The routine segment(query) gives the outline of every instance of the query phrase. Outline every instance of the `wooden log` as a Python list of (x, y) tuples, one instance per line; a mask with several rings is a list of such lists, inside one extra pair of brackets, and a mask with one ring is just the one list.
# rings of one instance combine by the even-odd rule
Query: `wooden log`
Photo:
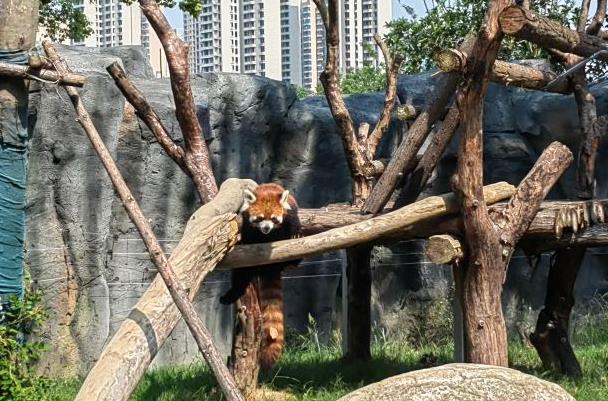
[[(90, 400), (105, 401), (125, 401), (133, 390), (181, 317), (161, 277), (156, 277), (130, 313), (117, 330), (83, 383), (76, 401)], [(169, 258), (179, 281), (188, 284), (188, 293), (191, 300), (196, 296), (203, 280), (234, 244), (238, 236), (238, 224), (236, 220), (236, 214), (242, 203), (244, 189), (254, 190), (256, 183), (250, 180), (229, 179), (223, 183), (218, 194), (213, 200), (197, 210), (189, 220), (182, 238)]]
[(229, 360), (228, 365), (236, 381), (239, 388), (248, 400), (254, 400), (256, 396), (260, 366), (259, 363), (259, 352), (263, 336), (262, 319), (257, 288), (252, 282), (246, 287), (244, 295), (236, 302), (236, 316), (233, 334), (233, 343)]
[[(209, 365), (227, 399), (233, 401), (244, 401), (244, 397), (239, 391), (230, 373), (224, 364), (212, 340), (210, 333), (198, 315), (192, 303), (188, 298), (188, 294), (177, 277), (172, 265), (168, 260), (149, 223), (127, 185), (111, 155), (94, 125), (89, 114), (85, 108), (77, 91), (72, 87), (65, 87), (78, 116), (78, 120), (99, 156), (127, 213), (139, 232), (152, 260), (178, 309), (190, 330), (198, 346), (201, 353)], [(68, 67), (63, 64), (54, 46), (48, 41), (44, 41), (43, 45), (48, 57), (54, 64), (58, 72), (64, 74), (69, 73)], [(81, 400), (99, 399), (93, 397), (89, 391), (81, 392)], [(94, 376), (89, 375), (92, 381), (99, 379)], [(129, 393), (122, 395), (128, 397)]]
[[(531, 11), (518, 6), (509, 6), (501, 14), (499, 18), (499, 23), (503, 33), (512, 35), (518, 38), (527, 40), (540, 46), (549, 49), (556, 49), (568, 53), (572, 53), (584, 57), (588, 57), (601, 50), (606, 50), (607, 42), (596, 36), (573, 30), (564, 26), (559, 22), (546, 17), (537, 15)], [(604, 60), (608, 60), (608, 54), (604, 54), (599, 57)]]
[(34, 79), (46, 81), (60, 85), (83, 87), (86, 77), (82, 75), (73, 73), (60, 74), (60, 73), (54, 70), (46, 69), (34, 69), (26, 66), (0, 62), (0, 76), (25, 79)]
[(430, 261), (436, 264), (453, 264), (463, 259), (464, 253), (461, 244), (459, 240), (450, 235), (434, 235), (429, 238), (426, 245), (425, 253)]
[[(493, 82), (508, 86), (513, 86), (537, 90), (548, 90), (552, 92), (567, 94), (572, 92), (567, 80), (547, 88), (547, 85), (557, 77), (555, 73), (540, 70), (520, 64), (506, 62), (500, 60), (496, 60), (489, 74), (489, 79)], [(447, 49), (441, 51), (436, 57), (437, 65), (443, 72), (462, 72), (465, 68), (468, 57), (466, 53), (456, 49)]]
[[(377, 240), (379, 238), (400, 232), (405, 227), (410, 226), (431, 218), (458, 212), (458, 204), (453, 194), (447, 194), (440, 196), (433, 196), (402, 208), (349, 226), (331, 230), (315, 235), (298, 239), (251, 245), (242, 245), (235, 249), (222, 261), (221, 268), (236, 268), (287, 261), (320, 254), (337, 249), (343, 249)], [(514, 192), (514, 186), (504, 182), (501, 182), (484, 187), (485, 201), (491, 204), (511, 196)]]

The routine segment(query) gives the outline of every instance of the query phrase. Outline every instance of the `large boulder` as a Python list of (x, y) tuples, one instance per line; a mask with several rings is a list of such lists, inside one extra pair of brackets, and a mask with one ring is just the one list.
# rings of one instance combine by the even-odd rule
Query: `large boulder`
[(391, 377), (376, 383), (364, 387), (342, 397), (338, 401), (495, 401), (577, 401), (558, 385), (512, 369), (485, 365), (465, 364), (449, 364), (438, 367), (420, 370)]

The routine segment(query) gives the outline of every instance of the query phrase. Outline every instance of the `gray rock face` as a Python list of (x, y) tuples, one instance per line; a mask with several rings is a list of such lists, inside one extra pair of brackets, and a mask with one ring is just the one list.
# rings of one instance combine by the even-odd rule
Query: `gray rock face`
[(433, 368), (420, 370), (392, 377), (359, 389), (342, 397), (339, 401), (441, 401), (575, 401), (575, 399), (559, 386), (512, 369), (472, 364), (451, 364)]
[[(31, 93), (31, 148), (28, 190), (27, 261), (35, 287), (42, 289), (52, 314), (43, 334), (55, 350), (46, 355), (45, 365), (51, 373), (62, 375), (83, 374), (93, 365), (103, 346), (146, 289), (155, 272), (139, 236), (116, 197), (106, 174), (77, 122), (73, 110), (63, 91), (44, 85)], [(208, 74), (192, 79), (193, 91), (218, 182), (230, 177), (251, 178), (259, 182), (278, 181), (294, 192), (303, 208), (350, 200), (350, 180), (340, 138), (323, 97), (313, 97), (298, 101), (292, 88), (261, 77), (233, 74)], [(139, 121), (104, 70), (113, 61), (121, 61), (137, 86), (143, 91), (175, 141), (182, 142), (168, 80), (153, 78), (137, 48), (91, 49), (60, 48), (73, 69), (89, 76), (81, 95), (95, 123), (168, 254), (180, 238), (188, 218), (198, 205), (191, 182), (162, 150), (144, 124)], [(492, 86), (486, 101), (485, 142), (486, 182), (505, 180), (517, 184), (546, 145), (557, 138), (575, 149), (578, 136), (573, 98)], [(422, 242), (410, 241), (392, 246), (375, 248), (374, 255), (373, 318), (391, 333), (412, 324), (416, 309), (423, 310), (435, 301), (447, 299), (451, 286), (451, 270), (431, 264), (422, 255)], [(287, 326), (301, 330), (306, 327), (310, 313), (325, 337), (338, 325), (343, 254), (339, 252), (303, 262), (302, 268), (285, 273)], [(515, 255), (504, 298), (510, 324), (529, 316), (541, 305), (547, 271), (545, 261), (530, 280), (526, 258)], [(217, 298), (228, 288), (228, 274), (217, 272), (208, 277), (195, 303), (223, 353), (229, 352), (232, 321), (231, 309), (220, 305)], [(587, 258), (576, 288), (579, 302), (608, 289), (605, 255), (597, 254)], [(155, 360), (155, 364), (186, 363), (197, 357), (197, 347), (181, 322)], [(399, 98), (417, 105), (424, 104), (437, 79), (425, 74), (399, 79)], [(374, 123), (383, 103), (382, 93), (347, 97), (347, 103), (355, 121)], [(449, 179), (455, 170), (457, 142), (453, 141), (425, 195), (450, 191)], [(393, 122), (380, 148), (380, 156), (388, 157), (401, 138), (404, 128)], [(570, 193), (573, 183), (572, 168), (551, 195), (558, 198)], [(604, 86), (595, 88), (601, 113), (608, 111)], [(600, 197), (608, 190), (605, 168), (597, 170)], [(605, 145), (599, 162), (605, 159)]]

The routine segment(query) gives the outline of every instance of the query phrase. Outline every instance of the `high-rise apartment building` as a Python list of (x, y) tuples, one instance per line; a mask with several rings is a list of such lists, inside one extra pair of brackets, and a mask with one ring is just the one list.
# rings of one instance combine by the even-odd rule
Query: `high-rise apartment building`
[[(325, 58), (325, 32), (321, 18), (312, 0), (201, 0), (203, 7), (201, 15), (197, 18), (184, 14), (185, 40), (191, 45), (190, 62), (191, 69), (194, 73), (209, 72), (235, 72), (256, 74), (310, 88), (316, 88), (319, 73), (323, 70)], [(384, 33), (384, 26), (392, 17), (392, 2), (388, 0), (340, 0), (340, 24), (341, 40), (340, 67), (343, 72), (361, 67), (366, 63), (376, 64), (382, 61), (380, 53), (376, 59), (367, 53), (364, 43), (368, 43), (375, 47), (373, 36), (376, 32)]]
[(69, 44), (93, 47), (106, 47), (124, 45), (139, 45), (143, 46), (157, 76), (168, 76), (168, 70), (162, 46), (157, 36), (142, 13), (137, 2), (129, 6), (120, 0), (98, 0), (93, 2), (89, 0), (73, 0), (75, 8), (81, 10), (86, 16), (90, 22), (93, 33), (82, 41), (71, 40)]

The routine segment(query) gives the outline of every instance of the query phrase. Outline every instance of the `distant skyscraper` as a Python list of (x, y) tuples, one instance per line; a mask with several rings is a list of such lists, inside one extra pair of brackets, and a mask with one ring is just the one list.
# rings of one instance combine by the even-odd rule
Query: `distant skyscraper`
[[(201, 0), (203, 7), (201, 15), (197, 18), (184, 14), (184, 38), (191, 46), (190, 63), (193, 73), (224, 71), (256, 74), (301, 85), (312, 89), (316, 87), (319, 73), (323, 70), (325, 58), (325, 31), (319, 14), (312, 0), (279, 0), (279, 8), (276, 0)], [(382, 59), (380, 54), (376, 60), (366, 52), (363, 43), (369, 43), (375, 46), (372, 35), (377, 32), (384, 33), (384, 26), (392, 17), (391, 1), (386, 0), (340, 0), (340, 22), (341, 42), (340, 67), (343, 72), (361, 67), (366, 63), (376, 64)]]
[(120, 0), (73, 0), (76, 9), (80, 9), (86, 16), (90, 22), (93, 33), (83, 41), (70, 41), (70, 44), (94, 47), (106, 47), (124, 45), (142, 45), (146, 51), (156, 75), (161, 76), (168, 76), (168, 70), (160, 41), (143, 14), (137, 2), (131, 5), (126, 5)]

